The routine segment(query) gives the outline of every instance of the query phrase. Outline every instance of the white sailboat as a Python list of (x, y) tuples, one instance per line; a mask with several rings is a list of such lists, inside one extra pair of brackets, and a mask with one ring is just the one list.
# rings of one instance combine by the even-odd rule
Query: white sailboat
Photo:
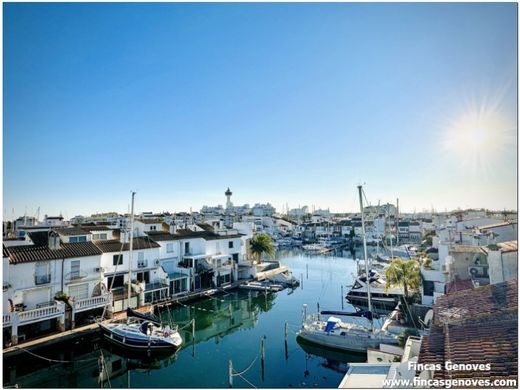
[[(348, 351), (360, 352), (364, 353), (370, 348), (377, 348), (381, 343), (390, 344), (398, 344), (397, 337), (383, 329), (374, 329), (372, 314), (372, 306), (370, 286), (368, 282), (367, 289), (368, 312), (363, 311), (351, 313), (337, 312), (332, 312), (336, 315), (345, 316), (365, 317), (370, 321), (370, 326), (364, 326), (357, 323), (347, 323), (334, 316), (329, 317), (327, 321), (322, 321), (318, 318), (312, 316), (304, 319), (302, 326), (298, 333), (297, 337), (312, 343), (331, 348)], [(358, 186), (359, 195), (362, 220), (362, 229), (364, 253), (365, 267), (366, 274), (369, 274), (365, 226), (362, 195), (362, 186)]]
[(180, 347), (183, 341), (181, 336), (176, 328), (172, 329), (169, 325), (164, 326), (159, 318), (152, 315), (142, 314), (133, 310), (130, 308), (132, 271), (131, 271), (133, 248), (134, 199), (136, 192), (132, 192), (130, 232), (129, 259), (128, 307), (126, 320), (114, 320), (106, 322), (101, 322), (98, 324), (104, 337), (111, 342), (117, 345), (135, 350), (145, 350), (149, 351), (163, 349), (176, 349)]

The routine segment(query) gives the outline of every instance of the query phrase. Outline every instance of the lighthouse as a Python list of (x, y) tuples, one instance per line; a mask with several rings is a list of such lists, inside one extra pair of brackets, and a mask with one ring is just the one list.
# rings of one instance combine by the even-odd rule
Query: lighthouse
[(230, 198), (231, 198), (232, 193), (229, 187), (228, 188), (225, 193), (225, 195), (227, 199), (226, 204), (226, 208), (228, 209), (232, 207), (233, 207), (233, 205)]

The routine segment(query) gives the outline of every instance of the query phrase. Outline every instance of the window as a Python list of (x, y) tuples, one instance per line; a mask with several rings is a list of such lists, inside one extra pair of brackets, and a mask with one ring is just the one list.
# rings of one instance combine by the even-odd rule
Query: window
[(168, 243), (167, 246), (167, 253), (172, 253), (173, 251), (173, 243)]
[(145, 271), (147, 272), (140, 272), (136, 273), (136, 280), (139, 282), (145, 281), (143, 282), (148, 283), (149, 283), (149, 271)]
[(76, 299), (83, 299), (88, 298), (88, 283), (69, 287), (69, 294), (70, 296), (75, 298)]
[(99, 233), (97, 234), (93, 234), (93, 240), (107, 240), (107, 233)]
[(433, 296), (434, 290), (434, 282), (432, 281), (423, 281), (423, 295), (428, 296)]
[(144, 252), (138, 252), (138, 260), (139, 262), (143, 262), (144, 260)]
[(186, 242), (185, 245), (185, 252), (186, 254), (190, 253), (190, 247), (189, 242)]
[(235, 263), (238, 263), (239, 258), (239, 254), (237, 253), (233, 254), (232, 253), (232, 257)]
[(75, 237), (70, 237), (69, 242), (71, 243), (86, 242), (86, 236), (73, 236)]
[(80, 277), (80, 262), (79, 260), (75, 260), (71, 262), (71, 274), (70, 278), (72, 279), (76, 279)]
[(107, 286), (109, 289), (114, 288), (119, 288), (124, 286), (124, 275), (118, 275), (114, 277), (112, 276), (111, 276), (107, 278)]
[(229, 248), (233, 248), (233, 241), (229, 241), (228, 246)]
[(49, 263), (45, 262), (41, 263), (36, 263), (35, 272), (35, 285), (50, 283)]
[(118, 265), (122, 265), (123, 263), (123, 256), (118, 254), (113, 256), (113, 264), (114, 266)]

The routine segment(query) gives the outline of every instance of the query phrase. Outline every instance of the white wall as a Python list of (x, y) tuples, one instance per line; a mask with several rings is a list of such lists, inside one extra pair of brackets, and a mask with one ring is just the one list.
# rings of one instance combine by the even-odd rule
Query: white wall
[[(75, 286), (84, 284), (88, 284), (88, 297), (92, 296), (93, 289), (98, 283), (102, 281), (102, 273), (95, 270), (100, 267), (101, 259), (101, 255), (93, 256), (65, 259), (63, 273), (64, 271), (63, 283), (64, 281), (64, 292), (71, 296), (70, 291), (71, 286)], [(80, 261), (80, 278), (76, 279), (70, 279), (71, 271), (71, 265), (73, 261)]]
[(495, 251), (490, 251), (488, 254), (488, 259), (489, 269), (488, 271), (490, 280), (490, 284), (494, 284), (499, 283), (513, 279), (517, 277), (518, 265), (518, 252), (506, 252), (504, 253), (499, 250)]

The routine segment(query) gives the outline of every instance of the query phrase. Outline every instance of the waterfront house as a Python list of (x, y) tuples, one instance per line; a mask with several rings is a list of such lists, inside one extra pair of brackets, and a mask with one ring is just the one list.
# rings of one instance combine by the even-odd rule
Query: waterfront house
[[(107, 291), (100, 288), (101, 277), (99, 266), (101, 252), (90, 240), (78, 241), (74, 238), (89, 236), (78, 228), (68, 233), (60, 229), (60, 234), (56, 231), (28, 233), (29, 238), (21, 245), (4, 247), (4, 279), (7, 283), (4, 287), (4, 329), (9, 328), (12, 342), (17, 343), (19, 337), (30, 337), (42, 331), (50, 331), (58, 325), (58, 329), (73, 328), (78, 319), (111, 305), (111, 296)], [(56, 299), (59, 295), (66, 304)]]
[(191, 291), (190, 290), (190, 274), (188, 269), (179, 266), (179, 262), (181, 258), (182, 245), (181, 241), (174, 235), (176, 230), (175, 225), (172, 225), (171, 230), (167, 231), (163, 230), (159, 231), (148, 231), (144, 233), (159, 245), (159, 258), (162, 269), (167, 273), (167, 281), (169, 288), (168, 295), (171, 297)]
[(133, 238), (132, 274), (130, 279), (129, 274), (130, 243), (129, 232), (114, 230), (112, 239), (94, 241), (94, 244), (102, 251), (100, 266), (106, 288), (112, 291), (114, 302), (114, 311), (124, 310), (128, 306), (127, 297), (128, 285), (131, 280), (132, 288), (131, 306), (136, 307), (148, 303), (167, 298), (168, 292), (167, 275), (160, 265), (159, 257), (160, 253), (158, 248), (161, 246), (147, 236), (138, 236)]

